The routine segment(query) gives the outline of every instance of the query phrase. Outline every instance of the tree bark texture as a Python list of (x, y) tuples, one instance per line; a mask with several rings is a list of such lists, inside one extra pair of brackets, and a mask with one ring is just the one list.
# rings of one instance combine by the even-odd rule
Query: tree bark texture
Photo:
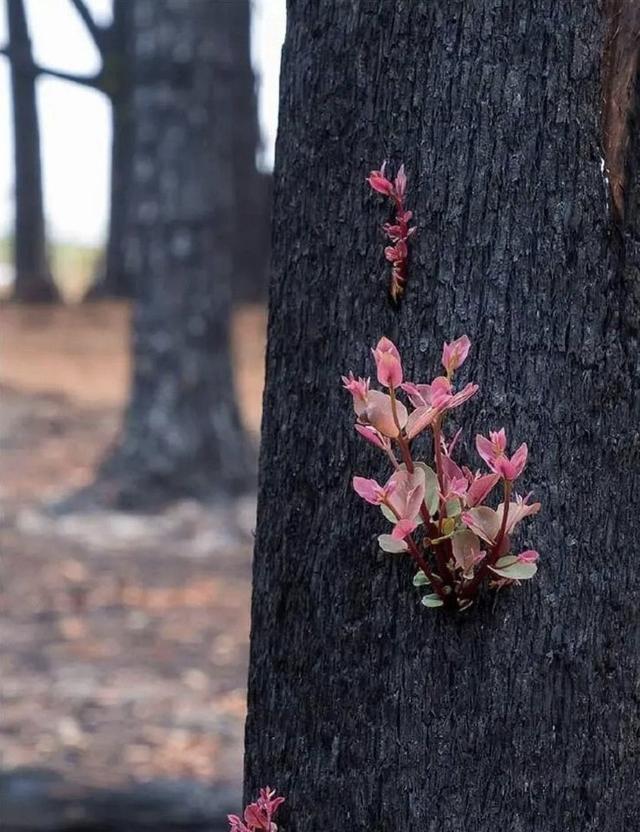
[(235, 493), (247, 485), (251, 468), (248, 442), (241, 425), (234, 395), (229, 339), (230, 287), (232, 276), (232, 243), (236, 205), (233, 171), (234, 135), (228, 115), (233, 105), (233, 87), (225, 82), (233, 59), (221, 4), (200, 0), (136, 0), (132, 5), (133, 21), (135, 141), (125, 247), (127, 271), (134, 276), (135, 302), (133, 329), (134, 369), (131, 397), (119, 446), (101, 469), (102, 479), (115, 485), (118, 502), (129, 506), (179, 496)]
[[(286, 832), (333, 829), (450, 832), (612, 832), (638, 824), (640, 635), (637, 521), (640, 504), (640, 374), (637, 335), (626, 316), (629, 293), (623, 241), (614, 228), (601, 148), (602, 54), (607, 24), (597, 3), (566, 0), (297, 0), (289, 4), (281, 88), (281, 119), (276, 158), (270, 317), (255, 564), (245, 783), (247, 799), (268, 782), (288, 797), (281, 815)], [(384, 477), (385, 463), (353, 432), (351, 404), (338, 379), (344, 371), (371, 374), (370, 347), (384, 334), (399, 343), (409, 378), (428, 382), (437, 372), (442, 342), (467, 332), (474, 343), (462, 380), (476, 379), (481, 393), (448, 423), (449, 432), (464, 419), (466, 460), (476, 468), (473, 434), (505, 426), (513, 444), (529, 441), (531, 461), (523, 478), (544, 506), (520, 541), (542, 552), (539, 574), (530, 583), (487, 597), (466, 614), (453, 615), (420, 607), (409, 561), (377, 552), (376, 535), (387, 530), (379, 512), (359, 500), (350, 488), (353, 474)], [(364, 176), (385, 158), (406, 164), (410, 179), (407, 203), (417, 218), (406, 297), (397, 309), (389, 305), (380, 224), (387, 218), (382, 200), (365, 187)]]
[(39, 125), (36, 100), (36, 73), (33, 67), (31, 44), (23, 0), (8, 0), (9, 56), (10, 60), (14, 130), (15, 188), (14, 262), (15, 268), (14, 299), (23, 302), (49, 302), (55, 300), (58, 294), (49, 269), (46, 246), (41, 169)]

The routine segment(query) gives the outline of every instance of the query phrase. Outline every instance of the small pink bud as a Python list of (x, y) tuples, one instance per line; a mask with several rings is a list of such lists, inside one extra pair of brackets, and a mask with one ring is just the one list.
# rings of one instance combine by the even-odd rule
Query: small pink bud
[(519, 477), (525, 466), (528, 455), (528, 449), (526, 443), (522, 443), (510, 459), (506, 454), (506, 435), (503, 428), (498, 432), (491, 432), (489, 439), (481, 436), (476, 436), (476, 445), (478, 452), (490, 469), (507, 480), (513, 481)]
[(395, 179), (395, 190), (399, 200), (403, 200), (405, 196), (406, 192), (407, 183), (407, 179), (405, 171), (404, 164), (402, 164), (399, 169)]
[(539, 553), (534, 550), (526, 550), (517, 556), (518, 561), (525, 563), (535, 563), (539, 558)]
[(445, 343), (443, 347), (442, 360), (442, 364), (448, 375), (450, 376), (463, 364), (467, 357), (470, 349), (471, 343), (469, 338), (464, 335), (450, 343)]
[(348, 376), (342, 376), (343, 387), (350, 392), (353, 398), (354, 412), (359, 416), (363, 413), (366, 407), (369, 393), (369, 379), (360, 378), (356, 379), (351, 371)]
[(372, 352), (377, 365), (377, 375), (379, 383), (385, 386), (395, 388), (402, 384), (403, 379), (403, 375), (399, 352), (393, 343), (388, 338), (382, 337)]
[(392, 182), (387, 179), (384, 173), (384, 165), (382, 170), (372, 170), (366, 180), (372, 189), (377, 192), (387, 196), (393, 195), (394, 189)]
[(408, 257), (408, 249), (405, 241), (401, 239), (396, 242), (394, 246), (389, 246), (384, 249), (384, 253), (387, 260), (393, 263), (403, 262)]

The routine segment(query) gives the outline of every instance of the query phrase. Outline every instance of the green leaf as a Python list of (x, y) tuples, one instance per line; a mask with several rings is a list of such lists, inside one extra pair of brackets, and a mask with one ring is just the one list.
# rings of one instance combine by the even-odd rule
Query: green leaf
[(424, 463), (420, 462), (415, 465), (423, 468), (425, 475), (425, 499), (424, 501), (431, 516), (435, 515), (438, 510), (439, 504), (439, 486), (436, 472)]
[(500, 568), (505, 568), (512, 565), (518, 561), (517, 557), (513, 555), (507, 555), (502, 557), (497, 560), (494, 566)]
[(419, 570), (413, 577), (413, 586), (418, 587), (428, 585), (430, 584), (430, 580), (424, 572), (423, 570)]
[(397, 523), (397, 519), (395, 515), (388, 506), (384, 505), (380, 506), (382, 512), (384, 516), (387, 520), (395, 525)]
[(425, 596), (421, 599), (421, 603), (425, 606), (430, 608), (434, 608), (438, 607), (443, 606), (443, 602), (437, 594), (430, 594)]
[(390, 534), (382, 534), (378, 536), (378, 543), (383, 552), (394, 554), (402, 553), (408, 551), (408, 544), (403, 540), (394, 539)]
[(448, 517), (454, 517), (460, 515), (462, 510), (462, 506), (460, 500), (457, 498), (455, 498), (446, 502), (446, 512)]
[[(506, 556), (498, 560), (495, 566), (490, 567), (493, 572), (503, 577), (514, 580), (526, 580), (532, 578), (537, 572), (537, 563), (525, 563), (512, 556)], [(512, 561), (505, 565), (503, 561)]]

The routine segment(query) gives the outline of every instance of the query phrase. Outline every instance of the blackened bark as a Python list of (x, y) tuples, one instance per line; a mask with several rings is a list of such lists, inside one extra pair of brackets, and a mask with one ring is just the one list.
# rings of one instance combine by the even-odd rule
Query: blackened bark
[(133, 26), (135, 135), (130, 200), (125, 242), (128, 271), (134, 276), (135, 300), (133, 331), (134, 369), (131, 397), (119, 446), (101, 469), (102, 484), (113, 500), (127, 506), (142, 505), (178, 496), (235, 493), (247, 486), (251, 468), (248, 442), (240, 422), (234, 396), (229, 339), (230, 285), (232, 274), (232, 239), (236, 206), (232, 162), (235, 136), (227, 115), (233, 105), (233, 88), (225, 83), (233, 57), (225, 24), (217, 4), (204, 0), (177, 3), (170, 0), (135, 0), (132, 4)]
[(8, 0), (9, 56), (11, 71), (14, 137), (15, 183), (15, 213), (14, 246), (15, 281), (13, 295), (15, 300), (23, 302), (50, 302), (57, 299), (58, 294), (49, 269), (46, 246), (41, 169), (39, 124), (36, 101), (36, 72), (33, 65), (31, 45), (23, 0)]
[(250, 25), (251, 17), (249, 0), (217, 3), (217, 11), (221, 24), (228, 28), (233, 61), (229, 65), (228, 83), (233, 89), (233, 106), (228, 116), (235, 132), (235, 146), (233, 160), (235, 187), (240, 196), (235, 217), (237, 223), (234, 241), (234, 277), (232, 286), (233, 298), (235, 302), (256, 302), (266, 300), (266, 295), (270, 240), (271, 200), (269, 175), (260, 173), (256, 166), (256, 158), (260, 143), (255, 79), (251, 63), (250, 38)]
[[(601, 62), (605, 28), (597, 4), (558, 0), (455, 0), (298, 0), (289, 4), (281, 93), (281, 124), (277, 150), (270, 319), (255, 566), (246, 763), (246, 796), (267, 782), (288, 796), (281, 815), (287, 832), (325, 829), (556, 832), (612, 832), (638, 824), (638, 701), (640, 651), (637, 523), (640, 487), (640, 374), (636, 339), (623, 322), (627, 293), (620, 247), (612, 231), (601, 154)], [(516, 443), (529, 440), (532, 459), (525, 478), (544, 505), (523, 542), (543, 552), (537, 579), (457, 616), (421, 608), (407, 562), (375, 552), (380, 516), (351, 493), (352, 474), (381, 475), (384, 467), (353, 432), (350, 402), (338, 383), (340, 372), (370, 372), (369, 348), (383, 333), (399, 342), (410, 376), (424, 382), (436, 368), (442, 341), (466, 331), (475, 343), (466, 375), (480, 382), (481, 397), (465, 411), (468, 459), (477, 464), (470, 439), (476, 431), (505, 425)], [(388, 306), (380, 232), (381, 202), (364, 188), (364, 175), (384, 158), (405, 162), (411, 178), (409, 199), (418, 221), (406, 299), (397, 311)]]

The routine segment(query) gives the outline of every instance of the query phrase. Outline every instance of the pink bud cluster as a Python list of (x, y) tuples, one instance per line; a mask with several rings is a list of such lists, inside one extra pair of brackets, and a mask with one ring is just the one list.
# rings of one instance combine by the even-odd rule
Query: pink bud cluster
[(284, 802), (285, 798), (277, 796), (275, 790), (266, 787), (261, 789), (257, 801), (246, 806), (242, 818), (236, 815), (229, 815), (228, 819), (230, 827), (229, 832), (278, 832), (278, 827), (273, 819), (280, 805)]
[(408, 244), (409, 239), (415, 232), (415, 227), (408, 226), (413, 214), (405, 209), (405, 199), (407, 184), (407, 179), (403, 164), (399, 169), (394, 180), (389, 179), (386, 174), (386, 161), (380, 169), (372, 171), (367, 178), (368, 183), (374, 191), (388, 197), (395, 211), (395, 217), (393, 222), (384, 224), (383, 229), (390, 243), (384, 250), (385, 257), (391, 264), (391, 273), (390, 294), (393, 301), (397, 302), (404, 293), (407, 278)]
[[(461, 432), (446, 440), (443, 425), (448, 412), (459, 407), (479, 391), (473, 382), (457, 388), (453, 378), (467, 358), (471, 344), (466, 334), (442, 347), (442, 365), (445, 372), (426, 384), (405, 381), (400, 352), (389, 339), (382, 337), (373, 351), (378, 382), (386, 390), (371, 389), (370, 379), (343, 376), (343, 385), (352, 397), (358, 434), (386, 454), (394, 470), (385, 484), (358, 476), (352, 479), (355, 492), (366, 501), (379, 507), (392, 526), (391, 533), (378, 536), (382, 551), (408, 554), (419, 569), (414, 578), (415, 586), (431, 586), (431, 591), (421, 599), (425, 606), (464, 609), (472, 603), (485, 579), (492, 586), (501, 587), (534, 577), (539, 553), (529, 549), (512, 555), (512, 537), (517, 525), (525, 518), (538, 512), (541, 504), (514, 494), (513, 490), (525, 467), (529, 450), (524, 442), (509, 456), (505, 429), (476, 436), (476, 448), (489, 471), (472, 470), (455, 462), (452, 455)], [(433, 468), (413, 458), (411, 442), (427, 428), (433, 437)], [(500, 482), (504, 497), (494, 509), (485, 503)], [(400, 390), (407, 396), (406, 404), (399, 399)]]

